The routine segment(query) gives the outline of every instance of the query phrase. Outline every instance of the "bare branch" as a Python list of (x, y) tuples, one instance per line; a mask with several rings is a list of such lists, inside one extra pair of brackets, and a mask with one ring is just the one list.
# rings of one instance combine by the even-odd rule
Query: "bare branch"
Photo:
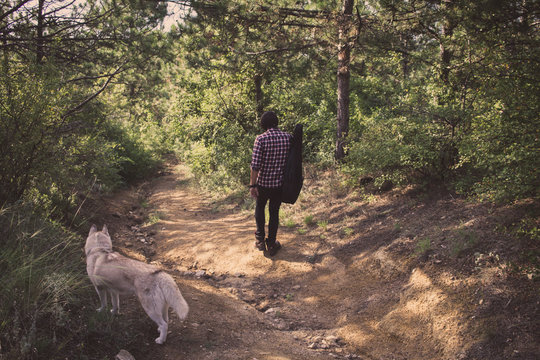
[(21, 1), (9, 10), (6, 12), (0, 15), (0, 22), (4, 20), (6, 18), (11, 14), (15, 12), (24, 5), (29, 2), (31, 1), (29, 0), (21, 0)]
[(62, 114), (62, 119), (65, 119), (78, 111), (82, 108), (88, 103), (95, 98), (100, 94), (106, 89), (110, 82), (114, 77), (115, 76), (121, 72), (125, 71), (124, 66), (127, 62), (127, 59), (122, 65), (116, 69), (113, 73), (108, 75), (108, 78), (101, 88), (98, 91), (91, 95), (76, 106), (73, 108), (69, 110), (63, 115)]
[(262, 55), (271, 53), (275, 53), (293, 51), (297, 51), (323, 44), (325, 42), (323, 41), (319, 41), (315, 42), (300, 46), (296, 47), (287, 47), (275, 49), (270, 49), (257, 52), (241, 52), (234, 49), (230, 49), (234, 52), (238, 54), (251, 55)]

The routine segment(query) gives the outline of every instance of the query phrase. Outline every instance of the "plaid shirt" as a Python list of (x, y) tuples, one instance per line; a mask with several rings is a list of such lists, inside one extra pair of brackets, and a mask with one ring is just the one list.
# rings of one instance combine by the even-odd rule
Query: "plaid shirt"
[(254, 170), (259, 171), (257, 182), (259, 186), (270, 188), (277, 188), (282, 186), (284, 170), (292, 139), (291, 135), (276, 128), (270, 128), (265, 132), (256, 137), (253, 149), (251, 167)]

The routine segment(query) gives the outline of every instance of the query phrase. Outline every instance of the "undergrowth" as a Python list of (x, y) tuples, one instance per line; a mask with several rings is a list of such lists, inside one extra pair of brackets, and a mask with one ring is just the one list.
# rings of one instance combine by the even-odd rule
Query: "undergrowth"
[[(93, 359), (106, 357), (106, 349), (118, 348), (128, 342), (132, 331), (119, 322), (95, 313), (97, 296), (86, 275), (82, 249), (84, 242), (81, 236), (70, 231), (36, 211), (32, 205), (25, 203), (18, 203), (0, 208), (0, 238), (2, 250), (0, 256), (0, 360), (23, 359)], [(114, 328), (116, 333), (123, 335), (113, 337), (109, 340), (102, 335), (107, 328)], [(115, 341), (114, 346), (101, 346), (104, 341)], [(97, 341), (100, 345), (95, 347)]]
[(81, 250), (79, 237), (36, 213), (30, 205), (20, 203), (12, 206), (0, 209), (0, 226), (2, 245), (0, 256), (0, 271), (2, 275), (0, 282), (0, 304), (0, 338), (2, 353), (9, 358), (19, 358), (23, 359), (40, 358), (45, 352), (51, 357), (65, 345), (73, 329), (73, 309), (81, 306), (80, 300), (89, 289), (84, 278), (84, 267), (80, 261)]

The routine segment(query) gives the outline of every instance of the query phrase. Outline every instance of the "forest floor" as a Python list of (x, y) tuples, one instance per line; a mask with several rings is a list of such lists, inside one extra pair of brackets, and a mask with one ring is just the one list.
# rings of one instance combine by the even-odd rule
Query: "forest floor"
[[(126, 189), (105, 198), (92, 218), (98, 225), (107, 224), (116, 250), (142, 261), (157, 263), (174, 277), (190, 307), (188, 318), (182, 323), (172, 314), (167, 341), (164, 345), (155, 345), (156, 327), (134, 298), (122, 298), (119, 322), (131, 323), (130, 331), (137, 333), (125, 349), (137, 359), (496, 359), (539, 359), (540, 344), (538, 267), (524, 266), (538, 259), (538, 244), (512, 235), (526, 215), (538, 224), (538, 205), (530, 202), (507, 206), (474, 203), (439, 191), (417, 192), (412, 189), (395, 189), (382, 194), (366, 195), (361, 191), (349, 192), (332, 173), (308, 171), (302, 195), (295, 205), (283, 205), (278, 239), (284, 247), (271, 259), (253, 247), (255, 225), (248, 194), (225, 199), (207, 196), (195, 186), (187, 170), (180, 164), (171, 164), (155, 178), (135, 188)], [(111, 349), (111, 358), (121, 349)]]

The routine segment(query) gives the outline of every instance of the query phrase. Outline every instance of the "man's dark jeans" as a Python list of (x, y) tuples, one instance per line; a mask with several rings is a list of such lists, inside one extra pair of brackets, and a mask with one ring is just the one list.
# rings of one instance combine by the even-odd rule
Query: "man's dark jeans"
[(265, 234), (265, 208), (268, 201), (269, 203), (269, 213), (268, 236), (267, 244), (271, 246), (275, 243), (279, 224), (279, 211), (282, 201), (282, 188), (267, 188), (258, 186), (258, 191), (259, 195), (257, 199), (255, 212), (255, 216), (257, 228), (255, 235), (257, 239), (261, 241), (264, 240)]

